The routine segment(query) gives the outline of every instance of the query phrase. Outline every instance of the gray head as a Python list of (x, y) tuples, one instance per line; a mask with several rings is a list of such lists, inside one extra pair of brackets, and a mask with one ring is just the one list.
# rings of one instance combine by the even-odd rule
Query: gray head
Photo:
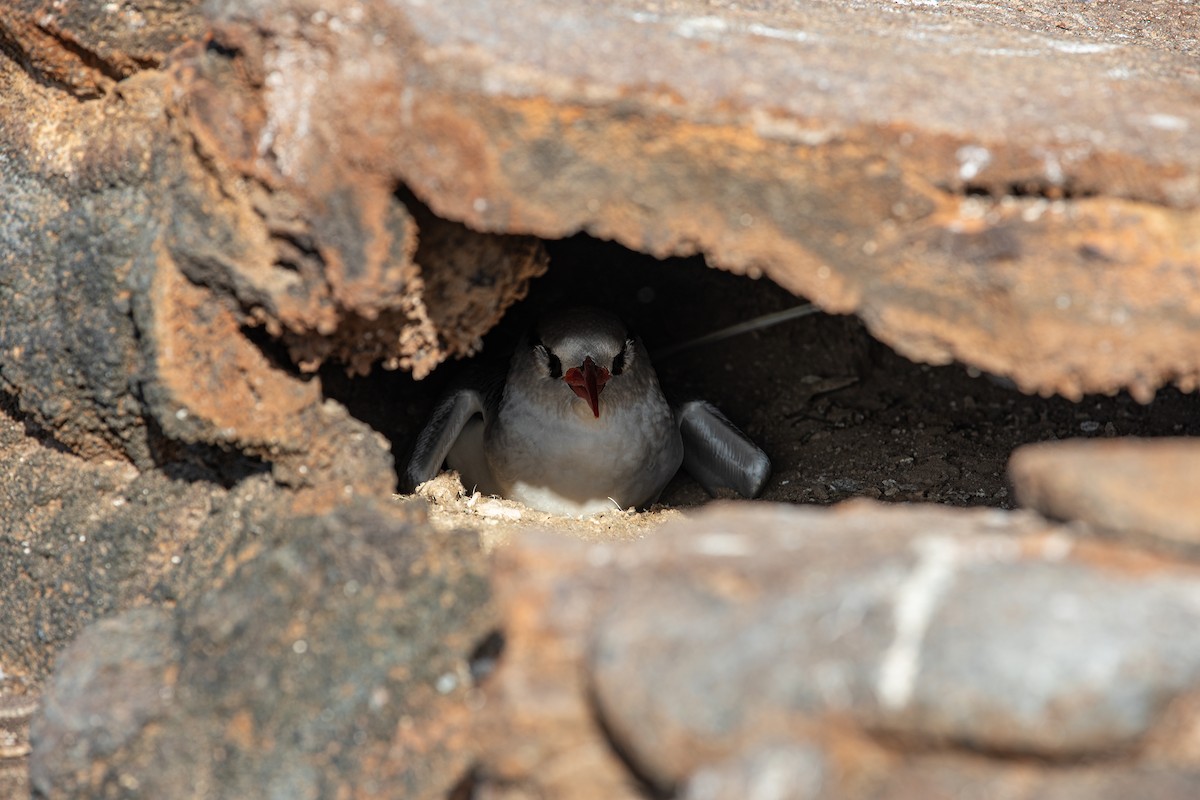
[(509, 373), (509, 383), (515, 389), (555, 404), (568, 405), (583, 401), (596, 419), (601, 416), (601, 393), (608, 403), (620, 403), (627, 397), (637, 397), (649, 382), (658, 383), (643, 345), (616, 316), (594, 308), (579, 307), (553, 311), (545, 316), (519, 345)]

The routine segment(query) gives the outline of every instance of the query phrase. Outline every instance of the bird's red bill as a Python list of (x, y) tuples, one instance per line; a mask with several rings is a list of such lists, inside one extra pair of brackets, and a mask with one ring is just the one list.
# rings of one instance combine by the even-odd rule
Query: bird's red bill
[(572, 388), (576, 395), (587, 401), (595, 417), (599, 419), (599, 395), (610, 377), (610, 371), (606, 368), (597, 366), (589, 356), (585, 358), (581, 366), (568, 369), (563, 376), (563, 380)]

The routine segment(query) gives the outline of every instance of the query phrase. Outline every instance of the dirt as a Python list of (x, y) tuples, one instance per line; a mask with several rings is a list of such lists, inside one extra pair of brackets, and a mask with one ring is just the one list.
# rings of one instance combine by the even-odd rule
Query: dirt
[[(644, 512), (614, 508), (588, 517), (570, 517), (555, 515), (531, 509), (520, 503), (500, 498), (482, 496), (479, 492), (465, 491), (456, 472), (444, 472), (419, 488), (417, 495), (428, 504), (430, 523), (437, 529), (445, 531), (467, 527), (478, 530), (484, 547), (489, 551), (508, 542), (517, 531), (533, 529), (552, 530), (587, 541), (635, 540), (645, 536), (662, 523), (682, 516), (679, 509), (661, 505)], [(401, 495), (395, 499), (402, 502), (412, 498)]]
[[(1089, 396), (1080, 402), (1024, 395), (994, 378), (956, 364), (936, 367), (911, 363), (871, 337), (854, 318), (818, 314), (655, 361), (665, 391), (676, 398), (703, 397), (717, 404), (771, 456), (775, 470), (761, 500), (825, 505), (856, 497), (1004, 508), (1015, 506), (1004, 471), (1012, 449), (1027, 442), (1084, 437), (1200, 435), (1200, 397), (1164, 389), (1145, 406), (1123, 393), (1112, 397)], [(805, 302), (766, 280), (752, 280), (708, 268), (700, 257), (660, 261), (613, 244), (582, 237), (548, 243), (552, 268), (486, 340), (482, 358), (504, 352), (540, 309), (562, 303), (606, 306), (624, 315), (652, 351), (759, 315)], [(509, 503), (457, 495), (458, 483), (442, 481), (430, 494), (436, 524), (480, 527), (494, 541), (519, 527), (553, 527), (587, 538), (636, 538), (667, 515), (697, 507), (711, 499), (692, 479), (681, 473), (664, 491), (659, 508), (646, 515), (615, 511), (591, 522), (556, 518)], [(419, 384), (399, 373), (378, 372), (354, 381), (328, 369), (323, 376), (328, 394), (348, 404), (352, 412), (391, 438), (401, 464), (440, 389), (459, 365), (452, 362)]]

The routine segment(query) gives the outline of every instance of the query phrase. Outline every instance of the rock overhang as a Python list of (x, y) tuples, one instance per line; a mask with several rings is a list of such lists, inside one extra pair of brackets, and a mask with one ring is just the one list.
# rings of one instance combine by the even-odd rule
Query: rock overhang
[(582, 230), (658, 256), (703, 252), (716, 267), (770, 278), (830, 310), (861, 315), (875, 335), (911, 358), (936, 364), (957, 360), (1010, 377), (1026, 391), (1067, 395), (1132, 389), (1141, 400), (1169, 382), (1190, 390), (1198, 379), (1189, 288), (1200, 250), (1196, 229), (1200, 80), (1188, 53), (1188, 27), (1156, 6), (1136, 28), (1118, 10), (1069, 26), (1045, 9), (1025, 17), (988, 7), (768, 3), (716, 12), (706, 4), (547, 4), (531, 0), (506, 7), (504, 15), (472, 3), (211, 4), (218, 37), (255, 29), (268, 85), (292, 87), (266, 106), (282, 171), (310, 181), (336, 142), (349, 152), (332, 156), (404, 184), (436, 212), (476, 229), (556, 238)]

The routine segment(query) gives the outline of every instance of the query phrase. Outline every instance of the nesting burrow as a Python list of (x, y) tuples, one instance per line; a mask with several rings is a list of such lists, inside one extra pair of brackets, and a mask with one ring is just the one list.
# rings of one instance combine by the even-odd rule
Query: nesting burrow
[[(830, 504), (855, 497), (1004, 508), (1016, 505), (1005, 472), (1010, 454), (1021, 444), (1055, 439), (1178, 436), (1200, 433), (1200, 398), (1171, 388), (1160, 390), (1150, 404), (1141, 404), (1124, 392), (1111, 396), (1086, 396), (1080, 401), (1024, 395), (1003, 381), (964, 365), (932, 366), (912, 363), (872, 337), (856, 318), (818, 313), (657, 359), (655, 365), (666, 393), (674, 398), (703, 397), (715, 403), (769, 453), (775, 468), (762, 500), (807, 504)], [(702, 257), (658, 259), (582, 235), (545, 243), (550, 261), (547, 274), (532, 281), (528, 297), (513, 306), (485, 339), (478, 358), (506, 358), (517, 337), (542, 310), (561, 305), (595, 305), (615, 310), (643, 337), (652, 353), (743, 321), (805, 303), (767, 279), (754, 280), (709, 267)], [(416, 436), (445, 386), (464, 365), (450, 360), (420, 382), (403, 372), (377, 369), (364, 377), (350, 378), (334, 363), (321, 372), (326, 393), (391, 440), (398, 470), (403, 468)], [(683, 509), (707, 502), (709, 496), (682, 471), (662, 494), (661, 507)], [(508, 523), (533, 520), (572, 528), (571, 522), (503, 505), (483, 505), (485, 517)], [(434, 503), (445, 504), (458, 485), (446, 482), (432, 490)], [(469, 486), (461, 507), (473, 513), (486, 498), (469, 499)]]
[[(0, 3), (4, 290), (0, 292), (0, 462), (7, 488), (0, 500), (0, 675), (47, 683), (40, 734), (30, 736), (37, 796), (183, 796), (203, 785), (226, 797), (292, 785), (327, 796), (752, 797), (770, 775), (828, 796), (1196, 796), (1198, 688), (1195, 443), (1140, 448), (1128, 437), (1193, 436), (1198, 426), (1200, 131), (1193, 20), (1170, 3), (1026, 4), (1015, 12), (987, 3), (551, 3), (399, 0), (51, 4)], [(668, 394), (712, 400), (775, 461), (762, 501), (690, 516), (708, 497), (683, 474), (665, 489), (659, 510), (574, 521), (467, 494), (445, 479), (431, 489), (434, 525), (497, 530), (539, 526), (618, 539), (687, 513), (684, 523), (627, 549), (532, 535), (487, 556), (471, 533), (430, 532), (421, 503), (390, 502), (416, 433), (465, 356), (500, 357), (540, 310), (560, 303), (605, 306), (624, 316), (655, 351), (809, 299), (830, 310), (657, 361)], [(1041, 514), (977, 512), (935, 505), (1010, 508), (1009, 457), (1027, 441), (1111, 438), (1111, 448), (1041, 447), (1012, 460), (1021, 499)], [(0, 706), (19, 759), (30, 706), (0, 685)], [(1183, 560), (1139, 552), (1168, 543)], [(859, 496), (886, 501), (813, 510)]]

